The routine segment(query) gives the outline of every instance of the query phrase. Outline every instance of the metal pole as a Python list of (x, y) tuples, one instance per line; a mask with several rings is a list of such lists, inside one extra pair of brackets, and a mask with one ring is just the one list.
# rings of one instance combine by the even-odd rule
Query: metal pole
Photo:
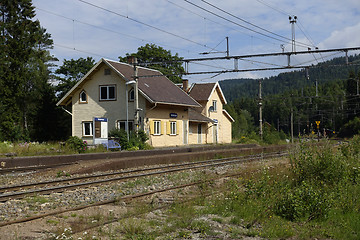
[(262, 83), (260, 78), (259, 83), (259, 134), (262, 141), (263, 137), (263, 133), (262, 118), (262, 93), (261, 95), (262, 89)]
[(135, 110), (134, 121), (136, 128), (136, 133), (139, 129), (139, 109), (138, 92), (138, 72), (137, 63), (137, 59), (135, 56), (133, 64), (134, 68), (134, 78), (135, 82), (134, 87), (134, 96), (135, 100), (134, 109)]
[(129, 123), (128, 118), (128, 90), (127, 85), (129, 84), (125, 84), (126, 90), (126, 95), (125, 93), (126, 99), (125, 98), (126, 106), (126, 125), (125, 127), (127, 135), (127, 139), (129, 142), (129, 136), (128, 121)]
[(227, 57), (229, 57), (229, 37), (226, 37), (227, 45), (227, 49), (226, 54), (227, 52)]
[(291, 108), (291, 118), (290, 116), (291, 120), (290, 118), (291, 124), (291, 142), (293, 143), (294, 142), (293, 127), (293, 108)]

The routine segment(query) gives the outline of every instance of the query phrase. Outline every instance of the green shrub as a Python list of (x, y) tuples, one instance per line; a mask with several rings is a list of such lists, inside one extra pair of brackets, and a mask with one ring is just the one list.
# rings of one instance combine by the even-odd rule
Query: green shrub
[(326, 143), (326, 144), (322, 146), (310, 147), (305, 145), (301, 145), (299, 151), (296, 152), (295, 155), (291, 155), (290, 159), (291, 163), (291, 169), (297, 182), (300, 183), (304, 181), (311, 181), (318, 184), (332, 184), (336, 183), (340, 181), (346, 177), (347, 165), (343, 158), (339, 154), (335, 153), (330, 144)]
[(130, 143), (129, 143), (126, 131), (124, 129), (120, 129), (114, 128), (116, 129), (113, 129), (109, 132), (109, 136), (110, 138), (114, 138), (120, 144), (122, 149), (125, 150), (129, 149), (130, 145)]
[(149, 149), (150, 147), (146, 142), (148, 139), (148, 137), (144, 131), (140, 130), (137, 132), (131, 132), (129, 136), (129, 141), (128, 139), (126, 131), (122, 129), (114, 129), (109, 132), (109, 137), (114, 138), (115, 138), (115, 140), (119, 142), (123, 150), (134, 150), (145, 149)]
[(86, 151), (87, 149), (87, 142), (83, 140), (76, 136), (72, 136), (66, 141), (66, 145), (70, 148), (77, 152), (82, 153)]
[(329, 200), (327, 199), (326, 194), (323, 189), (316, 187), (305, 182), (302, 182), (301, 184), (293, 188), (289, 188), (285, 190), (285, 191), (275, 204), (274, 209), (275, 214), (284, 218), (291, 221), (299, 220), (305, 218), (308, 220), (317, 219), (326, 217), (331, 205)]

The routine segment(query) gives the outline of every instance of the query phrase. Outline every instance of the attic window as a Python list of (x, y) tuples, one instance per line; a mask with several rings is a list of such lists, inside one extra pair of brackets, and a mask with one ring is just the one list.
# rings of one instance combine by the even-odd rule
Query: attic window
[(134, 89), (130, 89), (132, 90), (129, 90), (128, 96), (128, 100), (129, 102), (133, 102), (135, 98), (135, 94)]
[(213, 100), (212, 103), (214, 113), (215, 112), (217, 111), (217, 100)]
[(104, 71), (104, 75), (111, 75), (111, 69), (109, 68), (105, 68)]
[(79, 98), (79, 102), (82, 103), (87, 103), (87, 95), (85, 91), (83, 89), (80, 93)]

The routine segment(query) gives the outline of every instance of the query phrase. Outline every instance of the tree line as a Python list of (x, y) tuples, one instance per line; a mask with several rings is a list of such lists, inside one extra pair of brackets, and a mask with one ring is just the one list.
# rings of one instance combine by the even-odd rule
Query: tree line
[[(329, 71), (319, 70), (318, 81), (318, 85), (313, 84), (301, 87), (289, 89), (283, 87), (287, 82), (295, 80), (292, 77), (302, 73), (301, 71), (286, 74), (286, 73), (281, 74), (281, 78), (287, 78), (285, 82), (278, 80), (278, 88), (276, 91), (281, 93), (274, 94), (268, 93), (274, 90), (271, 80), (269, 86), (266, 79), (262, 79), (262, 84), (265, 94), (262, 100), (263, 106), (263, 119), (264, 125), (267, 130), (281, 132), (289, 136), (291, 133), (291, 124), (294, 136), (301, 135), (307, 135), (320, 132), (321, 135), (348, 137), (358, 133), (360, 129), (359, 119), (360, 111), (360, 98), (359, 91), (360, 71), (356, 72), (355, 70), (345, 66), (344, 69), (337, 69), (327, 68)], [(258, 92), (251, 96), (233, 97), (232, 91), (243, 91), (238, 87), (230, 88), (228, 84), (223, 90), (226, 97), (232, 99), (226, 108), (236, 120), (233, 126), (233, 138), (239, 138), (256, 133), (258, 135), (259, 127), (259, 103)], [(334, 77), (334, 72), (340, 73)], [(228, 88), (233, 90), (228, 92)], [(320, 122), (318, 127), (316, 122)], [(303, 78), (304, 83), (307, 80)], [(256, 84), (258, 88), (258, 80)]]
[[(36, 14), (31, 0), (2, 0), (0, 6), (0, 107), (0, 141), (46, 141), (67, 139), (71, 134), (71, 117), (61, 108), (56, 106), (56, 102), (60, 100), (95, 64), (95, 60), (91, 57), (75, 59), (64, 59), (61, 66), (56, 66), (57, 58), (51, 55), (50, 51), (53, 47), (53, 41), (50, 34), (43, 28), (38, 20), (34, 20)], [(180, 62), (176, 61), (182, 59), (176, 54), (172, 56), (171, 52), (153, 44), (148, 44), (138, 48), (137, 53), (127, 53), (126, 56), (137, 56), (140, 62), (147, 63), (149, 67), (156, 69), (166, 74), (173, 75), (171, 80), (175, 82), (181, 82), (181, 74), (185, 72)], [(119, 61), (126, 61), (126, 57), (119, 56)]]

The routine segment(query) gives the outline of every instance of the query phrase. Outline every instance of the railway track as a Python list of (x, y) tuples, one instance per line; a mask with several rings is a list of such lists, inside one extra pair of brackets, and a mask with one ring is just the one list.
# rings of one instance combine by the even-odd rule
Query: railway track
[(253, 155), (249, 155), (240, 157), (234, 157), (194, 162), (168, 165), (164, 166), (144, 168), (135, 170), (106, 173), (83, 176), (64, 179), (17, 185), (0, 187), (0, 202), (4, 202), (13, 199), (20, 199), (29, 196), (39, 194), (47, 194), (57, 192), (63, 192), (69, 190), (107, 183), (117, 181), (122, 181), (155, 175), (157, 175), (202, 168), (214, 167), (251, 161), (284, 156), (288, 154), (286, 152), (278, 152), (274, 153), (265, 153)]

